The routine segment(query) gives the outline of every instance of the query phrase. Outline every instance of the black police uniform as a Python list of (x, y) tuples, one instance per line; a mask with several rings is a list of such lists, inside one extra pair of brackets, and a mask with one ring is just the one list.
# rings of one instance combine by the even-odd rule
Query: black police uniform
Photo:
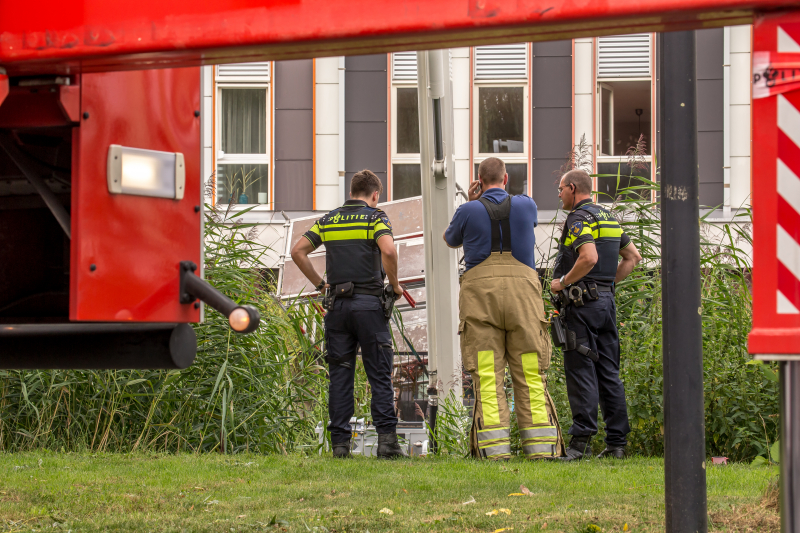
[(576, 350), (564, 351), (564, 363), (568, 397), (574, 422), (568, 433), (576, 437), (591, 437), (597, 433), (598, 402), (601, 408), (606, 426), (606, 444), (610, 446), (623, 446), (627, 444), (626, 436), (630, 431), (623, 385), (619, 377), (620, 352), (613, 287), (618, 263), (619, 251), (629, 245), (631, 241), (610, 212), (587, 199), (578, 203), (567, 217), (561, 236), (554, 274), (556, 279), (568, 273), (575, 264), (580, 246), (593, 242), (597, 248), (598, 261), (591, 271), (579, 281), (585, 284), (596, 284), (598, 291), (594, 300), (586, 298), (583, 306), (567, 305), (565, 315), (568, 328), (576, 333), (576, 344), (584, 346), (599, 357), (596, 362)]
[(395, 433), (397, 422), (394, 406), (392, 375), (394, 358), (388, 325), (380, 301), (385, 275), (382, 265), (377, 239), (385, 235), (392, 235), (391, 224), (385, 213), (360, 200), (349, 200), (341, 207), (332, 211), (319, 220), (304, 235), (315, 248), (325, 244), (327, 281), (330, 285), (334, 296), (333, 308), (325, 316), (325, 337), (330, 378), (329, 393), (329, 428), (332, 444), (347, 442), (351, 436), (350, 420), (354, 411), (354, 381), (356, 353), (360, 345), (363, 362), (372, 391), (371, 415), (378, 434)]

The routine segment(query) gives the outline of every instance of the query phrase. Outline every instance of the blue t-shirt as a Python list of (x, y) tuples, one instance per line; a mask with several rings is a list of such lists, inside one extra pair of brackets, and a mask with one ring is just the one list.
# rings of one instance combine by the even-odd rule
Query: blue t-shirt
[[(448, 244), (454, 247), (463, 245), (466, 266), (467, 270), (481, 263), (491, 255), (491, 220), (485, 207), (478, 201), (472, 201), (461, 205), (456, 211), (452, 220), (445, 233), (445, 238)], [(526, 195), (512, 196), (510, 216), (512, 257), (535, 269), (535, 241), (534, 228), (538, 223), (537, 206), (533, 199)], [(509, 194), (501, 188), (492, 188), (484, 192), (482, 196), (497, 204), (501, 203)]]

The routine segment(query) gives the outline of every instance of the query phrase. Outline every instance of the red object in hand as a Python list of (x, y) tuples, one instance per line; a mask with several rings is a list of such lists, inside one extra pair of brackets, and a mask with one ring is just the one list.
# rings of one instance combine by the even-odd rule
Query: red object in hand
[(412, 308), (416, 308), (416, 304), (415, 300), (411, 297), (407, 290), (404, 289), (402, 294)]

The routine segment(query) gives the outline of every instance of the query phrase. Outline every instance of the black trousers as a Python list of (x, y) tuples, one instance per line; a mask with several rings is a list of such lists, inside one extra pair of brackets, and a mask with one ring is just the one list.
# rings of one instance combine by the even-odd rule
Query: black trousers
[(574, 350), (564, 352), (564, 363), (568, 397), (573, 417), (573, 424), (568, 432), (574, 436), (592, 436), (597, 433), (598, 403), (602, 411), (607, 433), (606, 444), (614, 446), (623, 446), (627, 444), (626, 436), (630, 431), (624, 388), (619, 376), (620, 354), (619, 339), (616, 324), (616, 307), (613, 293), (601, 292), (598, 300), (587, 302), (581, 308), (570, 304), (565, 312), (569, 329), (575, 331), (578, 343), (588, 347), (599, 355), (597, 363)]
[(371, 413), (373, 422), (379, 434), (396, 432), (397, 418), (394, 406), (394, 393), (392, 381), (393, 361), (394, 357), (390, 333), (378, 297), (367, 295), (355, 295), (350, 298), (336, 298), (333, 309), (325, 316), (325, 334), (328, 357), (330, 382), (329, 389), (329, 429), (332, 443), (347, 442), (351, 437), (350, 420), (354, 412), (354, 382), (357, 348), (361, 347), (362, 359), (372, 391)]

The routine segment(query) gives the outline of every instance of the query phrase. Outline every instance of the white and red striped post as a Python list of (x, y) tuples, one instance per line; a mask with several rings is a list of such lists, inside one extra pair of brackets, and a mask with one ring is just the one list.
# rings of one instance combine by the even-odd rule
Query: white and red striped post
[(781, 504), (782, 532), (800, 533), (800, 514), (796, 509), (796, 502), (800, 497), (800, 13), (793, 12), (759, 17), (754, 25), (752, 146), (753, 178), (752, 196), (753, 216), (753, 328), (748, 339), (748, 348), (756, 359), (780, 361), (781, 427)]

